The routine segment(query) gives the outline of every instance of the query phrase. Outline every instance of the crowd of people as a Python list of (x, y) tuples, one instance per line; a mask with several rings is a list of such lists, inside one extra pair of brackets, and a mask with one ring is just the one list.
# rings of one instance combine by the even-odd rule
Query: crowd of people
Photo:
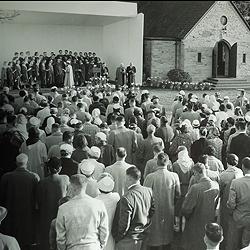
[[(106, 83), (109, 79), (109, 70), (105, 62), (102, 61), (100, 57), (97, 56), (95, 52), (74, 52), (66, 50), (65, 51), (59, 50), (57, 55), (52, 51), (49, 56), (48, 52), (44, 52), (40, 55), (37, 51), (32, 56), (30, 51), (22, 52), (15, 52), (13, 58), (9, 62), (5, 61), (3, 64), (1, 71), (1, 87), (6, 86), (12, 89), (19, 89), (24, 85), (32, 85), (36, 82), (42, 88), (55, 86), (60, 87), (86, 86), (89, 81), (94, 77), (102, 78)], [(118, 84), (135, 83), (135, 77), (136, 69), (131, 62), (126, 69), (123, 63), (116, 70), (116, 80)]]
[[(30, 89), (21, 88), (18, 96), (12, 96), (8, 87), (4, 87), (0, 100), (0, 150), (1, 154), (0, 205), (1, 234), (0, 249), (80, 250), (143, 250), (172, 249), (176, 244), (175, 236), (178, 235), (178, 244), (185, 250), (221, 249), (226, 250), (249, 249), (250, 235), (250, 106), (245, 90), (240, 90), (240, 95), (233, 101), (227, 96), (204, 94), (200, 99), (193, 93), (186, 94), (182, 89), (173, 101), (172, 107), (165, 107), (158, 96), (152, 96), (149, 91), (137, 88), (133, 85), (129, 87), (117, 85), (113, 92), (109, 93), (104, 89), (70, 88), (60, 92), (56, 86), (51, 87), (50, 92), (42, 94), (37, 83)], [(171, 117), (168, 116), (168, 109), (172, 109)]]

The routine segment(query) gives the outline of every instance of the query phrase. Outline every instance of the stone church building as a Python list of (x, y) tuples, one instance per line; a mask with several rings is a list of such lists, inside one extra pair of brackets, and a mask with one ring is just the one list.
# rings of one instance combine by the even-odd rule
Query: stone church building
[(250, 80), (250, 27), (233, 3), (229, 1), (169, 1), (155, 2), (145, 1), (138, 3), (138, 11), (144, 13), (144, 75), (147, 77), (161, 77), (166, 79), (168, 71), (175, 68), (182, 69), (190, 74), (194, 82), (202, 81), (208, 78), (212, 81), (217, 82), (221, 80), (227, 80), (243, 81)]

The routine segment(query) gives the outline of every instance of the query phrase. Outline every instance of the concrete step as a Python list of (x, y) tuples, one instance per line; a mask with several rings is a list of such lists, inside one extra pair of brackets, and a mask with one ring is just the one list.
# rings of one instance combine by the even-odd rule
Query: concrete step
[(233, 84), (242, 84), (247, 83), (247, 79), (231, 78), (207, 78), (206, 80), (212, 83), (218, 84), (222, 83)]
[(234, 84), (228, 84), (224, 83), (216, 84), (215, 87), (217, 89), (237, 89), (241, 88), (246, 89), (250, 89), (250, 82), (246, 82), (248, 83)]

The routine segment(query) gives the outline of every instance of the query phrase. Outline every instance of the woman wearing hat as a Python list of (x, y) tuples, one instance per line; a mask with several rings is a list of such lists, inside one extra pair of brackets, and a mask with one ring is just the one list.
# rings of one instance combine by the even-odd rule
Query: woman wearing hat
[(108, 214), (109, 228), (109, 237), (106, 245), (104, 249), (105, 250), (115, 250), (115, 242), (111, 233), (111, 230), (114, 216), (117, 204), (120, 199), (120, 195), (116, 192), (112, 192), (114, 188), (114, 181), (113, 176), (107, 173), (103, 173), (100, 177), (100, 178), (97, 185), (100, 192), (99, 196), (97, 198), (103, 202), (106, 208)]
[[(14, 250), (20, 250), (19, 244), (18, 244), (17, 240), (13, 237), (5, 235), (1, 233), (0, 234), (0, 249), (4, 249), (9, 250), (7, 249)], [(0, 225), (3, 220), (4, 220), (7, 215), (7, 209), (1, 206), (0, 207)]]

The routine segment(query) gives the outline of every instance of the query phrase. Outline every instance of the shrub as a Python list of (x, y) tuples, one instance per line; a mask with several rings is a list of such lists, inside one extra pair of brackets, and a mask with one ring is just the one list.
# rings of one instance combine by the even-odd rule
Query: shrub
[(174, 69), (170, 70), (167, 74), (169, 80), (175, 82), (182, 82), (180, 83), (187, 82), (191, 82), (192, 80), (192, 79), (188, 72), (186, 72), (180, 69)]

